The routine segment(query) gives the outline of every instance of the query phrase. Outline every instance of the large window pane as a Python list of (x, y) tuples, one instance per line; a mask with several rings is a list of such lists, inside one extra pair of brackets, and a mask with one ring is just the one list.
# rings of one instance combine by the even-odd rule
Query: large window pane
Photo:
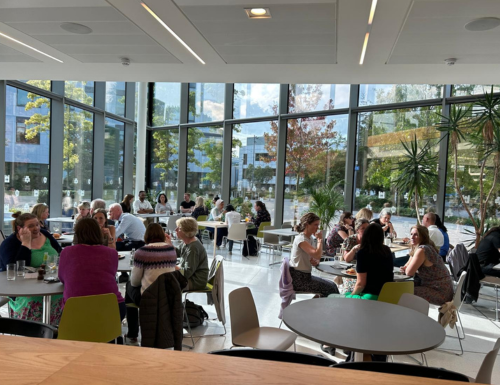
[(452, 96), (465, 96), (490, 93), (493, 86), (493, 92), (500, 92), (500, 85), (481, 85), (461, 84), (453, 85), (452, 92)]
[(106, 82), (105, 110), (116, 115), (125, 116), (125, 101), (126, 82)]
[(188, 122), (201, 122), (220, 121), (224, 120), (224, 104), (225, 84), (221, 83), (189, 83), (189, 109)]
[(213, 127), (191, 128), (188, 129), (188, 144), (187, 187), (188, 192), (196, 194), (192, 198), (200, 195), (208, 198), (212, 198), (216, 195), (221, 196), (222, 155), (223, 142), (222, 135), (223, 131), (221, 126), (211, 126)]
[(416, 84), (418, 85), (404, 84), (361, 84), (359, 92), (359, 105), (362, 106), (383, 104), (405, 102), (441, 98), (442, 96), (442, 85)]
[[(388, 207), (392, 210), (393, 216), (391, 220), (395, 227), (396, 232), (401, 235), (406, 235), (410, 226), (416, 223), (415, 201), (410, 191), (398, 191), (394, 185), (394, 180), (398, 175), (397, 166), (405, 152), (402, 142), (409, 143), (416, 136), (421, 146), (430, 139), (434, 154), (437, 153), (440, 134), (434, 127), (440, 120), (438, 115), (439, 107), (433, 109), (427, 108), (383, 111), (360, 113), (358, 119), (358, 146), (355, 176), (356, 187), (355, 194), (355, 211), (365, 207), (372, 210), (376, 219), (383, 207)], [(419, 203), (420, 217), (427, 210), (435, 210), (438, 187), (437, 180), (434, 185), (424, 187), (424, 194), (423, 201)]]
[(175, 124), (179, 124), (180, 120), (180, 95), (181, 83), (155, 83), (154, 86), (153, 113), (152, 124), (154, 127), (158, 127)]
[(108, 205), (112, 203), (119, 202), (123, 199), (123, 167), (124, 145), (124, 133), (125, 127), (124, 123), (111, 119), (106, 119), (105, 126), (105, 149), (104, 162), (104, 183), (103, 198)]
[[(11, 233), (11, 213), (17, 211), (30, 212), (33, 206), (38, 203), (48, 203), (50, 142), (50, 99), (8, 86), (6, 93), (6, 118), (5, 149), (4, 204), (4, 216), (3, 229), (6, 233)], [(18, 102), (20, 93), (26, 102), (20, 105)]]
[(270, 150), (274, 153), (277, 135), (277, 121), (271, 122), (262, 122), (234, 125), (232, 132), (232, 153), (231, 176), (231, 203), (243, 216), (251, 212), (254, 200), (260, 200), (264, 202), (274, 221), (275, 201), (276, 167), (276, 157), (269, 154)]
[(63, 169), (63, 195), (62, 204), (63, 216), (70, 216), (75, 212), (79, 202), (91, 200), (92, 186), (93, 142), (93, 113), (69, 105), (65, 105), (64, 120)]
[(260, 84), (236, 83), (234, 86), (234, 97), (233, 118), (238, 119), (274, 115), (278, 115), (279, 94), (280, 84)]
[(342, 108), (347, 108), (349, 105), (350, 85), (320, 84), (290, 84), (288, 108), (289, 113), (298, 113), (325, 110), (330, 110)]
[(88, 81), (65, 81), (65, 97), (75, 100), (88, 105), (94, 105), (94, 82)]
[(26, 83), (33, 86), (37, 87), (44, 90), (51, 91), (51, 81), (49, 80), (18, 80), (21, 82)]
[(152, 187), (156, 192), (156, 197), (161, 191), (166, 193), (168, 201), (173, 209), (177, 204), (177, 186), (178, 164), (179, 138), (179, 129), (172, 129), (170, 130), (161, 130), (152, 132), (150, 146), (151, 150), (150, 179)]
[[(311, 199), (310, 192), (323, 185), (331, 183), (339, 183), (339, 189), (343, 189), (345, 174), (345, 167), (348, 119), (346, 115), (315, 117), (289, 120), (288, 125), (286, 151), (286, 168), (284, 185), (285, 189), (284, 210), (284, 221), (296, 223), (304, 213), (308, 212)], [(276, 157), (276, 141), (267, 147), (270, 157)], [(276, 127), (273, 127), (273, 134), (277, 134)]]

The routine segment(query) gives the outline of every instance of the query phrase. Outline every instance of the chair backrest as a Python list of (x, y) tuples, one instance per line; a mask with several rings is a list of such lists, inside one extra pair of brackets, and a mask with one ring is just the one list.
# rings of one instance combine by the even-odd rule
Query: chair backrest
[(38, 322), (31, 321), (18, 319), (6, 318), (0, 317), (0, 334), (4, 334), (22, 336), (27, 337), (38, 338), (53, 339), (57, 334), (57, 328)]
[(264, 235), (262, 231), (264, 230), (266, 226), (271, 226), (271, 222), (261, 222), (258, 229), (257, 238), (263, 238)]
[[(202, 221), (206, 221), (208, 217), (207, 215), (199, 215), (197, 219), (198, 222)], [(199, 226), (198, 224), (198, 228), (201, 232), (201, 230), (205, 230), (205, 226)]]
[(407, 293), (403, 293), (398, 303), (398, 305), (415, 310), (427, 316), (429, 312), (429, 306), (430, 306), (429, 302), (424, 299), (413, 294)]
[(219, 267), (223, 262), (224, 260), (223, 256), (219, 255), (216, 255), (211, 264), (208, 277), (208, 282), (212, 287), (214, 282), (214, 281), (216, 273)]
[(58, 339), (94, 342), (109, 342), (121, 335), (121, 325), (120, 314), (116, 294), (104, 294), (102, 295), (86, 296), (69, 298), (65, 304), (59, 326)]
[(414, 281), (408, 281), (406, 282), (386, 282), (383, 286), (378, 298), (378, 302), (379, 301), (395, 304), (399, 304), (398, 303), (403, 293), (407, 293), (412, 294), (414, 293)]
[[(263, 239), (264, 243), (278, 244), (279, 242), (279, 236), (274, 234), (263, 233)], [(264, 230), (272, 230), (276, 228), (273, 226), (266, 226), (265, 225)]]
[(247, 227), (245, 223), (236, 223), (232, 225), (231, 226), (228, 231), (227, 239), (232, 240), (244, 240), (247, 238), (246, 233), (246, 229)]
[(231, 330), (232, 338), (233, 340), (245, 332), (259, 327), (259, 321), (257, 312), (252, 294), (248, 287), (242, 287), (233, 291), (228, 295), (230, 312)]
[(475, 380), (476, 383), (491, 384), (491, 378), (492, 372), (500, 347), (500, 338), (497, 339), (493, 348), (485, 357), (482, 363)]
[[(284, 222), (281, 227), (283, 229), (291, 229), (292, 227), (291, 223), (289, 222)], [(281, 236), (281, 240), (284, 241), (292, 242), (292, 237), (290, 236)]]
[(288, 351), (283, 351), (260, 349), (227, 349), (225, 350), (220, 350), (208, 352), (208, 354), (212, 354), (225, 356), (264, 360), (282, 362), (328, 367), (336, 364), (336, 362), (319, 355), (315, 355), (311, 354)]
[(224, 326), (226, 322), (225, 308), (224, 285), (224, 257), (218, 254), (214, 259), (212, 266), (210, 270), (210, 274), (212, 273), (212, 269), (214, 269), (213, 281), (208, 283), (207, 286), (212, 288), (212, 296), (218, 319)]
[(171, 232), (175, 231), (176, 227), (177, 227), (176, 222), (176, 221), (183, 216), (180, 215), (171, 215), (168, 220), (167, 227)]
[(463, 286), (467, 273), (466, 271), (463, 271), (459, 278), (455, 292), (453, 298), (453, 303), (457, 310), (458, 311), (459, 311), (462, 304), (463, 303), (461, 299), (462, 286)]

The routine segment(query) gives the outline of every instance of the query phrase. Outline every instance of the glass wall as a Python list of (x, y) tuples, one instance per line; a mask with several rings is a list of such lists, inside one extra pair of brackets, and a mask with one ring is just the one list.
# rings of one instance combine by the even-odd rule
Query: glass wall
[(457, 84), (452, 86), (452, 96), (465, 96), (482, 94), (491, 92), (492, 86), (494, 92), (500, 92), (500, 85), (481, 85), (461, 84)]
[(189, 86), (188, 122), (192, 123), (203, 122), (220, 121), (224, 120), (224, 107), (225, 83), (190, 83)]
[(11, 231), (12, 213), (16, 211), (31, 212), (32, 207), (38, 203), (49, 203), (50, 125), (50, 116), (51, 100), (38, 95), (8, 86), (6, 92), (5, 166), (4, 183), (4, 214), (3, 229), (8, 235)]
[(235, 83), (234, 88), (233, 118), (236, 119), (258, 117), (278, 114), (279, 95), (280, 85), (278, 84), (261, 84)]
[(123, 198), (123, 182), (124, 140), (125, 124), (116, 120), (107, 118), (105, 122), (104, 157), (104, 178), (103, 195), (102, 199), (106, 201), (107, 206), (112, 203), (121, 202)]
[(192, 194), (191, 199), (201, 195), (211, 201), (215, 195), (221, 197), (222, 158), (223, 147), (222, 130), (222, 126), (200, 127), (199, 128), (193, 127), (188, 129), (187, 163), (186, 180), (187, 190)]
[(258, 200), (264, 201), (273, 221), (274, 221), (275, 203), (276, 168), (276, 157), (269, 154), (269, 150), (273, 150), (276, 146), (277, 134), (277, 121), (259, 122), (234, 125), (232, 129), (232, 150), (231, 173), (231, 204), (244, 216), (252, 211), (253, 201)]
[(70, 216), (77, 212), (76, 208), (81, 201), (90, 201), (92, 198), (92, 166), (93, 156), (93, 124), (94, 114), (88, 111), (77, 108), (69, 105), (65, 105), (64, 120), (63, 174), (62, 216)]
[(94, 82), (86, 81), (65, 81), (65, 97), (69, 98), (88, 105), (93, 106), (94, 104)]
[(21, 82), (34, 86), (47, 91), (51, 91), (51, 81), (49, 80), (18, 80)]
[[(334, 115), (288, 120), (286, 150), (286, 162), (284, 186), (284, 214), (283, 221), (296, 223), (304, 213), (308, 212), (311, 201), (311, 192), (322, 186), (332, 184), (338, 184), (336, 188), (342, 194), (344, 186), (348, 119), (347, 115)], [(267, 150), (271, 157), (276, 156), (276, 144), (268, 146)]]
[(297, 113), (348, 108), (349, 106), (350, 85), (318, 84), (290, 84), (289, 90), (288, 113)]
[(397, 103), (431, 99), (437, 99), (442, 97), (443, 93), (443, 85), (435, 85), (421, 84), (417, 85), (399, 84), (361, 84), (359, 91), (359, 106), (365, 106), (382, 104)]
[(150, 175), (151, 185), (155, 192), (156, 197), (161, 191), (166, 194), (168, 201), (172, 207), (177, 206), (177, 190), (178, 168), (179, 136), (179, 129), (170, 129), (168, 130), (160, 130), (154, 131), (150, 137), (150, 146), (152, 158), (150, 166)]
[(154, 83), (153, 94), (153, 102), (152, 125), (154, 127), (158, 127), (175, 124), (179, 124), (180, 120), (180, 106), (181, 102), (180, 97), (181, 87), (181, 83)]
[(105, 108), (107, 112), (113, 113), (113, 114), (124, 117), (125, 115), (125, 101), (126, 82), (106, 82)]

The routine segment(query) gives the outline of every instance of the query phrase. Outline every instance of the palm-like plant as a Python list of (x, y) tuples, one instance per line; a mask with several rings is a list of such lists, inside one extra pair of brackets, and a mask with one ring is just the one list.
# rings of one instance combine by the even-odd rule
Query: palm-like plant
[(340, 190), (339, 182), (335, 183), (331, 182), (314, 190), (310, 190), (311, 202), (310, 201), (309, 211), (314, 213), (320, 217), (320, 227), (324, 230), (330, 230), (331, 224), (337, 212), (342, 210), (344, 206), (344, 197)]
[(400, 141), (405, 151), (401, 160), (395, 169), (400, 172), (393, 182), (399, 191), (407, 191), (414, 196), (418, 223), (421, 223), (419, 211), (419, 202), (423, 196), (423, 187), (437, 184), (438, 177), (436, 172), (434, 171), (437, 160), (437, 155), (432, 154), (431, 142), (427, 141), (420, 149), (418, 141), (415, 134), (413, 141), (408, 144), (402, 141)]

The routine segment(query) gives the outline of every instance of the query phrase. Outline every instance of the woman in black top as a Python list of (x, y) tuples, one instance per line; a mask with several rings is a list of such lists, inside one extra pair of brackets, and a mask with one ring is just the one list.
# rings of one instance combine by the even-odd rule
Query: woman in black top
[(131, 203), (133, 202), (134, 196), (133, 194), (126, 194), (122, 202), (120, 204), (122, 208), (123, 213), (131, 213)]
[(254, 207), (254, 208), (257, 213), (257, 217), (252, 217), (251, 220), (255, 226), (255, 228), (247, 230), (247, 236), (248, 234), (255, 235), (255, 237), (258, 233), (259, 227), (262, 222), (271, 222), (271, 219), (270, 214), (267, 210), (265, 204), (261, 201), (256, 201)]
[(500, 263), (500, 226), (497, 226), (490, 229), (485, 235), (479, 245), (476, 252), (481, 266), (482, 272), (486, 275), (500, 277), (500, 270), (493, 269), (494, 266)]

